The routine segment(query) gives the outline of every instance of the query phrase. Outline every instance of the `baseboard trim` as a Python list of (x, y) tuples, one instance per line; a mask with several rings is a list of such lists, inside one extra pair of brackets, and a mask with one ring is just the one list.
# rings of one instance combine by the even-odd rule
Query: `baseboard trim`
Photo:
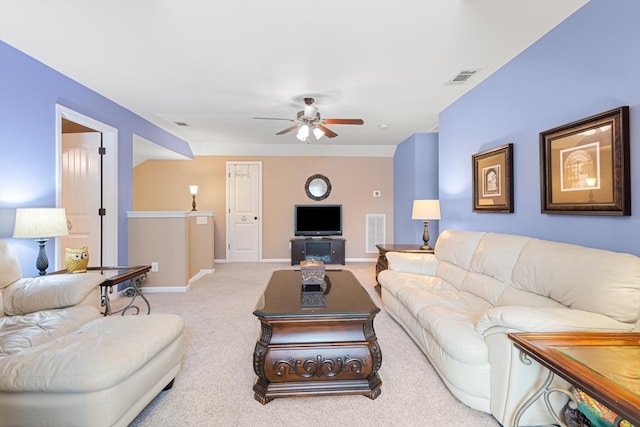
[(200, 279), (208, 274), (212, 274), (215, 270), (215, 268), (213, 269), (201, 269), (196, 275), (189, 279), (189, 280), (188, 284), (191, 285)]
[(185, 286), (161, 287), (148, 287), (146, 286), (141, 288), (142, 293), (146, 294), (159, 293), (183, 293), (188, 292), (190, 288), (190, 283)]

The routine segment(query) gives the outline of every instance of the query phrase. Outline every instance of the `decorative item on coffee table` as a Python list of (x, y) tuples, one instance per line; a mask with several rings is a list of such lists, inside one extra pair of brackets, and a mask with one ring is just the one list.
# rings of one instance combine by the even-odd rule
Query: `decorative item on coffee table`
[(307, 285), (322, 285), (324, 281), (325, 273), (325, 266), (323, 262), (313, 258), (309, 259), (301, 262), (301, 267), (302, 283), (303, 287)]
[(324, 290), (322, 286), (325, 280), (325, 266), (322, 261), (311, 258), (301, 262), (302, 291), (301, 296), (301, 308), (320, 308), (325, 307), (324, 296)]

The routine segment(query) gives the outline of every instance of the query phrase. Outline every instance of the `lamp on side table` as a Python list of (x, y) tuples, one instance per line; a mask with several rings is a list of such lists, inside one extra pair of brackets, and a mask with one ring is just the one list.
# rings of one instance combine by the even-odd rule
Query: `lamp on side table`
[(420, 249), (430, 250), (434, 249), (428, 244), (430, 238), (428, 228), (428, 220), (440, 220), (440, 211), (439, 200), (414, 200), (412, 214), (412, 219), (417, 220), (423, 220), (424, 224), (423, 239), (424, 244)]
[(13, 238), (33, 238), (39, 243), (39, 251), (36, 263), (40, 276), (45, 275), (49, 265), (45, 249), (45, 244), (49, 238), (68, 235), (68, 230), (66, 212), (64, 208), (18, 208), (16, 211), (16, 217)]

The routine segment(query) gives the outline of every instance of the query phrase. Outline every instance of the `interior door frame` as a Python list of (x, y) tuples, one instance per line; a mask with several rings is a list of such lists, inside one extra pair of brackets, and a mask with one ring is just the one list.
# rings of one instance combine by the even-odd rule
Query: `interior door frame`
[(257, 165), (259, 170), (258, 213), (258, 262), (262, 262), (262, 239), (263, 231), (262, 227), (263, 223), (262, 217), (263, 211), (263, 192), (262, 188), (263, 172), (263, 168), (262, 161), (255, 160), (253, 161), (245, 161), (236, 160), (232, 161), (226, 161), (226, 187), (225, 210), (226, 229), (225, 236), (225, 260), (229, 263), (230, 232), (231, 228), (230, 219), (230, 196), (229, 192), (230, 180), (230, 166), (236, 164), (244, 164)]
[[(62, 118), (66, 119), (102, 133), (102, 145), (106, 150), (106, 154), (103, 159), (103, 175), (110, 179), (102, 179), (103, 191), (103, 206), (108, 210), (103, 219), (103, 243), (102, 254), (103, 264), (107, 266), (118, 266), (118, 190), (117, 147), (117, 129), (56, 103), (55, 113), (56, 120), (56, 206), (60, 207), (62, 203)], [(61, 267), (59, 239), (56, 239), (55, 255), (56, 253), (55, 265)]]

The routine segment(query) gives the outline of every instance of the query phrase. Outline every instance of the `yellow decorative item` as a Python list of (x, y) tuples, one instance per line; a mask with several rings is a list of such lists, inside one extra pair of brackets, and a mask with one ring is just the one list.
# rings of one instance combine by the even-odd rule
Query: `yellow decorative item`
[(83, 273), (87, 271), (87, 269), (89, 258), (88, 248), (89, 247), (85, 246), (79, 249), (65, 248), (65, 259), (66, 269), (68, 273)]

